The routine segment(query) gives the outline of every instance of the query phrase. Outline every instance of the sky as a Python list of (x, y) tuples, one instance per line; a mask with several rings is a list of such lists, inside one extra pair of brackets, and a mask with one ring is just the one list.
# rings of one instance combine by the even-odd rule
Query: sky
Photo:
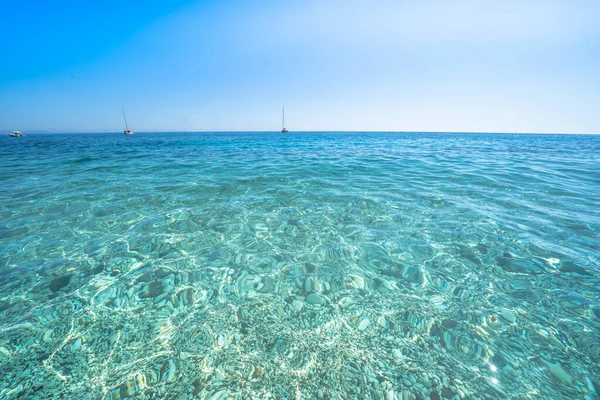
[(398, 131), (600, 133), (600, 1), (596, 0), (280, 0), (276, 1), (104, 0), (39, 2), (31, 0), (2, 0), (0, 47), (0, 130), (31, 132), (120, 132), (124, 128), (120, 105), (126, 108), (129, 125), (135, 131), (273, 131), (281, 129), (281, 109), (285, 104), (287, 128), (293, 131)]

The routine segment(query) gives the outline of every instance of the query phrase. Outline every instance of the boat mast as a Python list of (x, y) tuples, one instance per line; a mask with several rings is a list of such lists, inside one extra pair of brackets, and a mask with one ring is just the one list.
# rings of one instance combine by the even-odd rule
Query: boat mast
[(122, 104), (122, 110), (127, 131), (129, 130), (124, 109), (124, 107)]
[(282, 107), (282, 130), (286, 129), (285, 128), (285, 109), (283, 105)]

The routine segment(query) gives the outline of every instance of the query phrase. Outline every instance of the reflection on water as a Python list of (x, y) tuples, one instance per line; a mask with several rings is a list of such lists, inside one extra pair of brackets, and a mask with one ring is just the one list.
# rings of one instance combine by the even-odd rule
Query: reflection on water
[(341, 399), (401, 399), (598, 398), (600, 391), (600, 208), (600, 137), (564, 136), (412, 134), (296, 134), (282, 136), (274, 134), (139, 134), (134, 137), (107, 135), (29, 135), (19, 141), (0, 140), (0, 398), (62, 398)]

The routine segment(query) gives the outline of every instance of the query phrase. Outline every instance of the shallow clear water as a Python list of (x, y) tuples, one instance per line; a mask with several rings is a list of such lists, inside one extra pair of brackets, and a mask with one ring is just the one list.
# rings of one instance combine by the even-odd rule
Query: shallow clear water
[(597, 398), (600, 388), (600, 136), (368, 133), (171, 134), (119, 135), (32, 135), (0, 139), (0, 398), (127, 398), (284, 399)]

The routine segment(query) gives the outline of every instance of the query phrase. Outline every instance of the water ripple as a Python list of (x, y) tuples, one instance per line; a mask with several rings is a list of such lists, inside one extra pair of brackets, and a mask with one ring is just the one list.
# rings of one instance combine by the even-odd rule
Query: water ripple
[(597, 398), (600, 392), (600, 169), (600, 136), (401, 133), (324, 133), (237, 133), (102, 135), (28, 135), (20, 139), (0, 138), (0, 360), (1, 398), (169, 398), (242, 399), (251, 398), (398, 399)]

